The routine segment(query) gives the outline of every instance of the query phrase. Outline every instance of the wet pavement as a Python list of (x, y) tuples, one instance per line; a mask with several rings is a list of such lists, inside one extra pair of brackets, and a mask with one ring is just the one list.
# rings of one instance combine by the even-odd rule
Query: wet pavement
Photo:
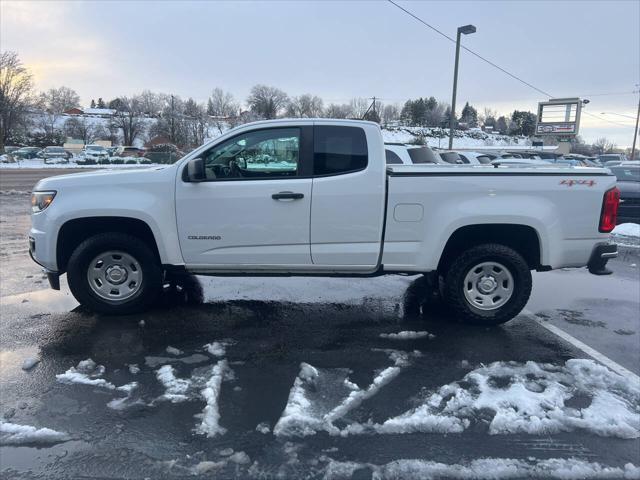
[[(618, 376), (589, 360), (586, 354), (523, 315), (501, 327), (472, 327), (456, 323), (438, 301), (428, 296), (424, 277), (384, 277), (372, 279), (260, 278), (219, 278), (189, 277), (168, 292), (152, 312), (124, 317), (101, 317), (79, 308), (64, 283), (60, 292), (43, 289), (37, 271), (17, 246), (11, 255), (3, 255), (0, 336), (0, 464), (0, 478), (268, 478), (608, 478), (640, 478), (640, 448), (640, 386), (634, 378)], [(631, 250), (611, 263), (615, 275), (595, 278), (581, 269), (535, 274), (533, 295), (527, 309), (638, 374), (640, 343), (640, 287), (637, 250)], [(20, 195), (2, 197), (3, 231), (1, 253), (9, 252), (24, 223)], [(21, 439), (7, 430), (17, 425), (51, 429)], [(22, 363), (32, 358), (40, 361), (25, 371)]]

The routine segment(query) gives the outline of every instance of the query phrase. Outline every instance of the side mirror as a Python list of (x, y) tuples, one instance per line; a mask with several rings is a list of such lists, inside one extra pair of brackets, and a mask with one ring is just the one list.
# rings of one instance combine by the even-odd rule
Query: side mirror
[(189, 161), (187, 165), (187, 181), (192, 182), (201, 182), (206, 180), (206, 175), (203, 158), (196, 158)]

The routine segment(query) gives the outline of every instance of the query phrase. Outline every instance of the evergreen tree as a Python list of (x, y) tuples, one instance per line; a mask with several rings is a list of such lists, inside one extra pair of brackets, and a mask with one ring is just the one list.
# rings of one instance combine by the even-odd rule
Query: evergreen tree
[(460, 120), (461, 123), (466, 123), (470, 127), (478, 127), (478, 115), (477, 111), (474, 107), (470, 106), (467, 101), (461, 113)]
[(106, 105), (102, 98), (100, 97), (98, 100), (97, 104), (97, 108), (102, 109), (106, 108)]
[(94, 99), (91, 100), (90, 108), (94, 109), (95, 107), (96, 109), (96, 103)]

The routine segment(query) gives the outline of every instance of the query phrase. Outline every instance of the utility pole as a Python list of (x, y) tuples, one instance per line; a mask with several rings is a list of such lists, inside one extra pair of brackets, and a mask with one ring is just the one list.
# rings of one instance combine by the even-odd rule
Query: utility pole
[(632, 148), (631, 153), (631, 160), (634, 160), (635, 158), (636, 142), (638, 134), (638, 130), (640, 117), (640, 96), (639, 94), (638, 109), (636, 119)]
[(457, 83), (459, 59), (460, 46), (461, 34), (469, 35), (476, 32), (476, 27), (473, 25), (468, 25), (457, 28), (456, 44), (455, 63), (454, 69), (453, 88), (450, 120), (449, 147), (450, 151), (453, 147), (453, 135), (455, 123), (455, 111), (457, 88)]

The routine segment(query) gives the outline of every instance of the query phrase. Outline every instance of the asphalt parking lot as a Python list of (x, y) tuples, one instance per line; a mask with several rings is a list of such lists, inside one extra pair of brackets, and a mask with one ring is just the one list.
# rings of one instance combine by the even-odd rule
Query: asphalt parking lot
[[(440, 304), (427, 296), (423, 277), (384, 277), (372, 279), (230, 278), (189, 277), (149, 313), (119, 318), (97, 316), (79, 307), (64, 284), (60, 292), (50, 291), (37, 266), (28, 259), (25, 237), (28, 226), (28, 195), (16, 193), (0, 195), (1, 258), (0, 295), (0, 477), (5, 478), (237, 478), (640, 478), (640, 257), (638, 249), (623, 249), (620, 257), (609, 263), (615, 274), (597, 278), (580, 269), (534, 274), (534, 291), (525, 313), (502, 327), (482, 328), (457, 324)], [(27, 192), (37, 176), (0, 173), (0, 191)]]

